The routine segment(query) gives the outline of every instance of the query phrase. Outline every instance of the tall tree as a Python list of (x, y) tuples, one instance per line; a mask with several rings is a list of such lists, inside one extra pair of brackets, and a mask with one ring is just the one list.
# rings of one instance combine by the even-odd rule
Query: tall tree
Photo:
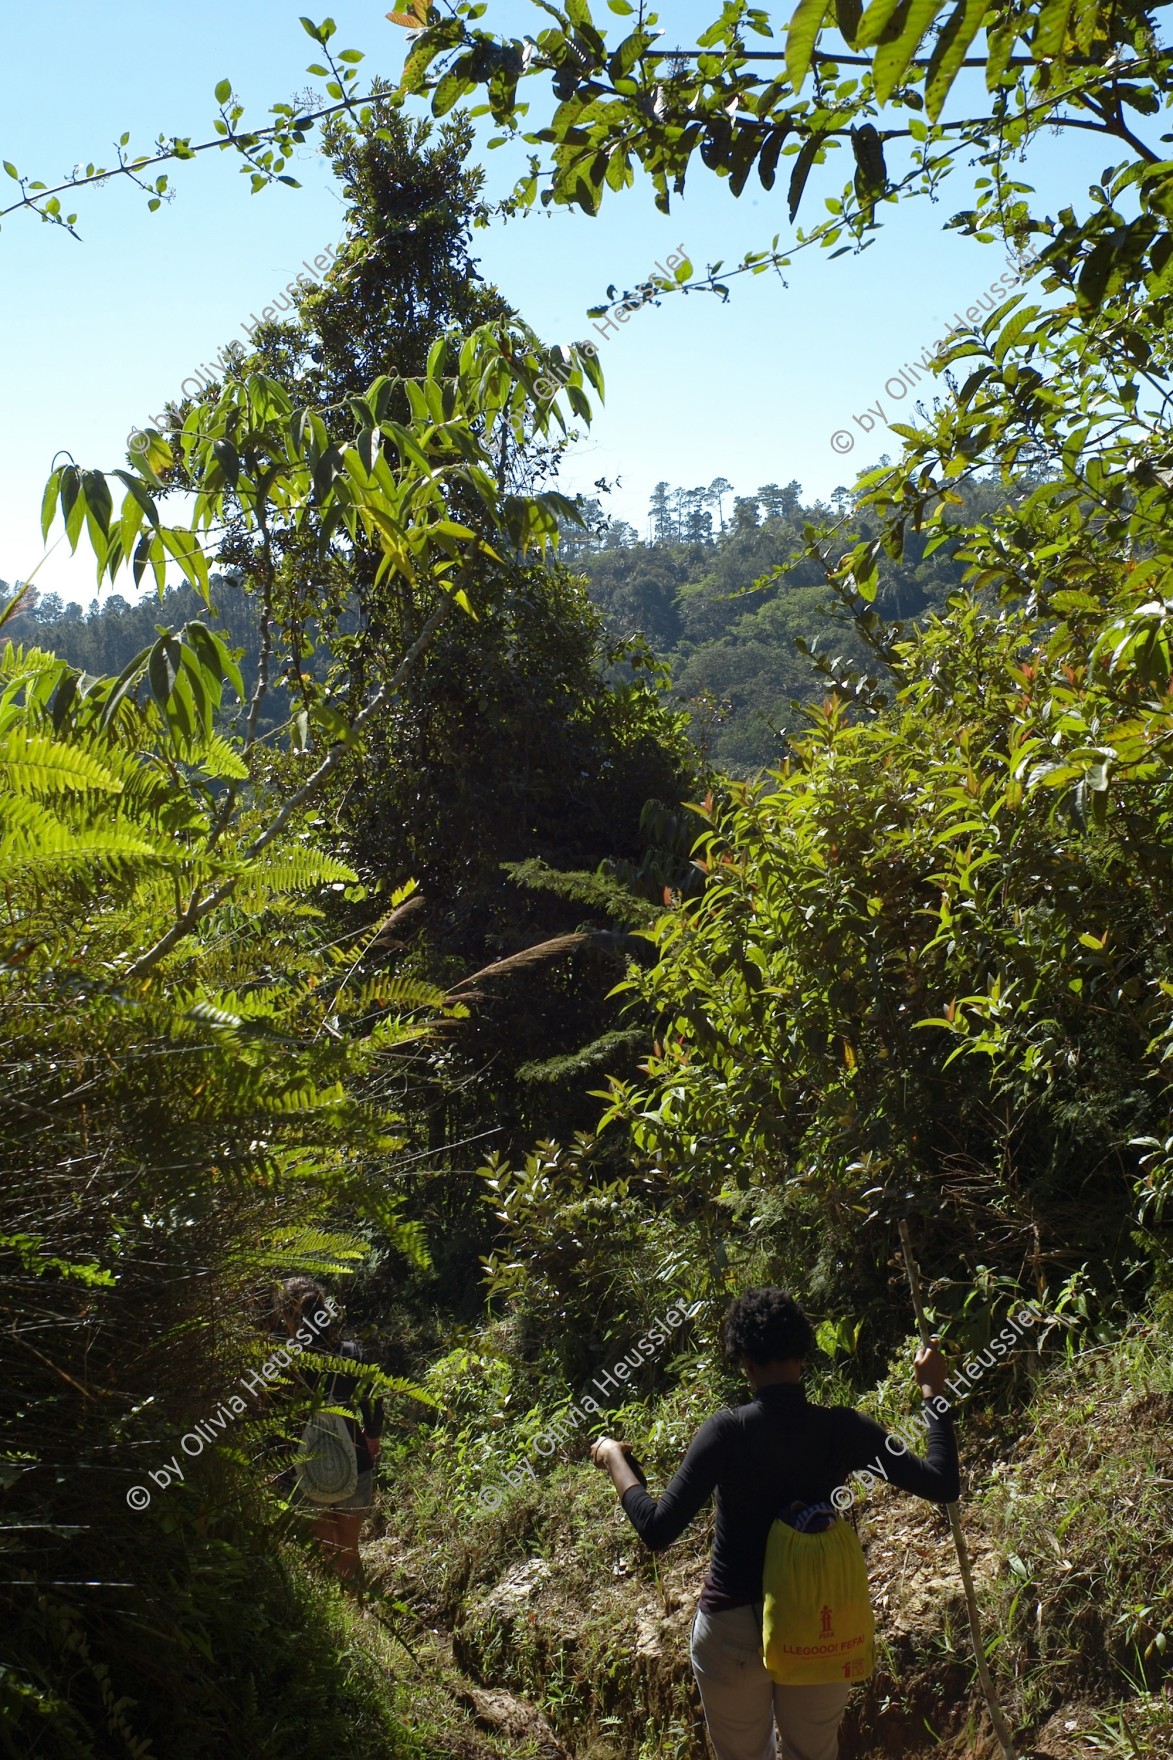
[[(414, 1089), (435, 1146), (493, 1132), (492, 1144), (513, 1149), (589, 1122), (599, 1058), (633, 1056), (629, 1040), (611, 1041), (616, 1007), (604, 1000), (623, 970), (605, 887), (590, 907), (546, 884), (551, 870), (594, 871), (604, 862), (640, 865), (641, 813), (649, 797), (676, 801), (685, 790), (692, 752), (672, 715), (658, 706), (652, 681), (639, 669), (612, 686), (603, 679), (611, 656), (598, 614), (565, 566), (543, 565), (469, 571), (466, 586), (476, 616), (450, 620), (372, 729), (364, 756), (341, 764), (333, 809), (349, 855), (369, 885), (417, 879), (425, 903), (416, 919), (414, 970), (449, 985), (501, 958), (584, 929), (586, 938), (562, 949), (554, 966), (524, 965), (482, 993), (481, 1009)], [(440, 338), (451, 339), (454, 358), (467, 331), (488, 320), (525, 337), (525, 327), (477, 272), (469, 241), (484, 174), (467, 164), (472, 125), (462, 118), (433, 130), (387, 103), (365, 130), (338, 119), (327, 132), (335, 172), (348, 201), (347, 240), (339, 272), (299, 302), (298, 320), (257, 334), (262, 358), (293, 398), (347, 402), (376, 374), (390, 374), (392, 408), (411, 408), (406, 378), (426, 363)], [(302, 660), (322, 640), (349, 677), (367, 667), (390, 636), (410, 642), (422, 624), (422, 609), (403, 582), (384, 590), (378, 546), (360, 539), (333, 579), (324, 583), (309, 541), (281, 554), (271, 600), (302, 646), (293, 653), (295, 689), (318, 690)], [(533, 468), (524, 444), (504, 431), (498, 463), (501, 487), (557, 465), (548, 456)], [(264, 549), (251, 536), (228, 549), (264, 601), (269, 579)], [(484, 1229), (467, 1177), (460, 1176), (445, 1199)], [(578, 1079), (546, 1080), (543, 1067), (561, 1058), (579, 1059)], [(598, 501), (581, 506), (590, 549), (603, 522)], [(476, 524), (476, 507), (460, 501), (452, 518)], [(552, 358), (533, 338), (538, 361)]]
[(703, 485), (687, 491), (682, 491), (684, 514), (684, 534), (690, 543), (712, 543), (712, 515), (707, 505), (710, 493)]
[(719, 528), (722, 533), (725, 529), (724, 498), (733, 493), (733, 486), (726, 478), (719, 476), (709, 485), (707, 495), (710, 505), (716, 505), (718, 512)]
[(669, 486), (667, 482), (661, 481), (655, 485), (649, 506), (650, 540), (654, 543), (667, 543), (676, 536), (676, 524), (671, 504)]

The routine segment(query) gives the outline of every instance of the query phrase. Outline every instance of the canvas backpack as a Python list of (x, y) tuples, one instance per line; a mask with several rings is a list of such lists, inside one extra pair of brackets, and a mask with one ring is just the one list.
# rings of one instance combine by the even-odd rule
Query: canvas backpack
[(763, 1576), (763, 1664), (773, 1680), (779, 1684), (808, 1685), (866, 1679), (874, 1668), (874, 1624), (864, 1556), (854, 1528), (840, 1517), (828, 1503), (805, 1506), (796, 1519), (815, 1518), (826, 1523), (819, 1531), (793, 1526), (794, 1518), (776, 1517), (769, 1532)]
[[(325, 1410), (313, 1413), (304, 1429), (295, 1462), (298, 1488), (309, 1502), (325, 1505), (343, 1502), (353, 1495), (357, 1487), (357, 1461), (355, 1445), (346, 1416), (339, 1412)], [(333, 1404), (334, 1381), (332, 1377), (330, 1400)]]
[(775, 1518), (769, 1531), (763, 1573), (762, 1659), (767, 1672), (778, 1684), (809, 1685), (866, 1679), (874, 1668), (874, 1623), (865, 1560), (856, 1531), (830, 1503), (795, 1504)]

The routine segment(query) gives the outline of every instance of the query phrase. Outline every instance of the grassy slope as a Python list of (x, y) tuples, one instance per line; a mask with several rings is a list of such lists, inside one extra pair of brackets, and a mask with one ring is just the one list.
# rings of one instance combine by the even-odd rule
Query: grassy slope
[[(539, 1710), (577, 1760), (699, 1760), (705, 1752), (687, 1664), (687, 1632), (710, 1535), (704, 1522), (658, 1562), (642, 1551), (601, 1475), (567, 1450), (488, 1511), (476, 1505), (478, 1475), (500, 1478), (517, 1437), (498, 1427), (487, 1455), (469, 1448), (473, 1425), (417, 1434), (389, 1453), (382, 1531), (367, 1547), (367, 1568), (411, 1609), (419, 1666), (402, 1688), (399, 1713), (451, 1753), (558, 1754), (560, 1745), (540, 1722), (526, 1726), (523, 1712), (469, 1697), (474, 1688), (503, 1690)], [(1064, 1760), (1098, 1753), (1161, 1760), (1173, 1755), (1173, 1687), (1160, 1688), (1164, 1639), (1173, 1658), (1173, 1544), (1168, 1521), (1173, 1473), (1173, 1325), (1168, 1314), (1114, 1343), (1052, 1365), (1016, 1412), (965, 1411), (959, 1425), (968, 1492), (963, 1506), (991, 1660), (1023, 1750)], [(968, 1630), (953, 1551), (943, 1513), (883, 1488), (858, 1505), (881, 1638), (877, 1673), (853, 1701), (844, 1732), (842, 1760), (915, 1753), (940, 1757), (992, 1754), (974, 1687)], [(706, 1407), (696, 1381), (653, 1410), (625, 1415), (654, 1489), (676, 1464), (680, 1436)], [(881, 1417), (896, 1418), (903, 1396), (894, 1376), (866, 1404)], [(499, 1732), (485, 1748), (469, 1729), (472, 1717)], [(458, 1398), (465, 1418), (479, 1393), (465, 1386)]]

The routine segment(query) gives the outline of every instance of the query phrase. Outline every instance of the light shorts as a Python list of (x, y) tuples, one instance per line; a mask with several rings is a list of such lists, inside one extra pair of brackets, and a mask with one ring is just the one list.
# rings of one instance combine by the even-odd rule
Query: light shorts
[(312, 1506), (316, 1513), (369, 1513), (373, 1504), (373, 1495), (374, 1473), (372, 1469), (358, 1472), (355, 1491), (349, 1497), (330, 1504), (316, 1504)]
[(708, 1614), (697, 1609), (690, 1636), (690, 1655), (716, 1760), (776, 1760), (779, 1753), (787, 1760), (838, 1760), (838, 1729), (852, 1688), (848, 1682), (791, 1686), (774, 1683), (766, 1671), (761, 1657), (761, 1603)]

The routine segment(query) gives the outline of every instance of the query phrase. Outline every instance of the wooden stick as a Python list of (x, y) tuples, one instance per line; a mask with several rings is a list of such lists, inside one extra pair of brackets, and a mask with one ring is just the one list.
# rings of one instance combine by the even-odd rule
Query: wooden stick
[[(963, 1585), (978, 1674), (993, 1727), (1006, 1760), (1017, 1760), (1009, 1726), (996, 1695), (986, 1658), (968, 1553), (957, 1502), (951, 1502), (946, 1507)], [(930, 1332), (924, 1311), (919, 1278), (907, 1222), (903, 1217), (899, 1222), (899, 1230), (915, 1313), (922, 1344), (929, 1344)]]

